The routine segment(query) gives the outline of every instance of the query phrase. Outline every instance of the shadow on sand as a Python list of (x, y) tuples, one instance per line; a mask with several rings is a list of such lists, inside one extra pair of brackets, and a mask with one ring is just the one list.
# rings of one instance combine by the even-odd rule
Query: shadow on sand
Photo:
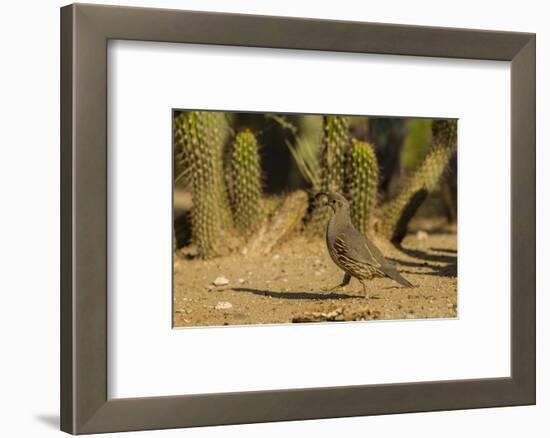
[(245, 292), (260, 296), (269, 296), (273, 298), (289, 299), (314, 300), (344, 299), (351, 299), (362, 298), (362, 295), (351, 295), (344, 293), (328, 292), (324, 293), (320, 292), (308, 292), (304, 291), (296, 292), (279, 292), (259, 289), (242, 287), (227, 289), (237, 292)]
[[(433, 248), (434, 251), (445, 252), (445, 254), (430, 254), (422, 250), (406, 248), (402, 246), (396, 246), (397, 249), (408, 256), (418, 259), (419, 261), (400, 260), (393, 258), (389, 258), (387, 259), (399, 266), (403, 266), (419, 268), (425, 268), (431, 270), (430, 272), (425, 272), (420, 275), (451, 277), (457, 277), (457, 252), (453, 250), (448, 250)], [(419, 274), (414, 272), (403, 270), (402, 273), (415, 274)]]

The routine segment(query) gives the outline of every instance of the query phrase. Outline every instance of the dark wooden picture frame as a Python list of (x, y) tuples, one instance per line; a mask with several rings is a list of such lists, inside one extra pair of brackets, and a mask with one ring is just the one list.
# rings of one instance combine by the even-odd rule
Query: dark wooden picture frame
[[(535, 34), (290, 18), (77, 4), (61, 8), (61, 429), (74, 434), (246, 423), (534, 404), (535, 398), (535, 40)], [(107, 396), (107, 44), (110, 39), (134, 40), (402, 55), (511, 61), (511, 377), (481, 379), (214, 394), (112, 399)]]

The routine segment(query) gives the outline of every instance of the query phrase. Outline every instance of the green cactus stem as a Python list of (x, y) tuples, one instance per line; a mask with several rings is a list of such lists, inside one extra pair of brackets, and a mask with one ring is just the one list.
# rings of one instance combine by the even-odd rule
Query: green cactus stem
[(196, 245), (198, 256), (205, 258), (214, 255), (224, 229), (228, 226), (230, 219), (228, 204), (223, 175), (223, 149), (225, 138), (227, 134), (227, 126), (223, 113), (209, 112), (183, 112), (174, 119), (174, 137), (176, 144), (176, 151), (181, 150), (180, 155), (181, 164), (188, 178), (192, 196), (191, 224), (192, 242)]
[[(343, 193), (344, 189), (346, 162), (346, 158), (350, 143), (349, 134), (349, 126), (350, 122), (349, 117), (343, 116), (323, 116), (323, 127), (322, 148), (320, 160), (321, 170), (321, 191), (330, 192), (328, 191)], [(314, 235), (322, 235), (325, 229), (330, 213), (328, 209), (324, 207), (317, 208), (314, 205), (308, 223), (308, 231)]]
[(457, 145), (457, 120), (448, 120), (442, 119), (440, 120), (434, 120), (432, 123), (432, 132), (433, 144), (443, 147), (451, 148), (455, 149)]
[(432, 148), (416, 171), (408, 180), (402, 192), (385, 206), (380, 227), (381, 233), (395, 244), (399, 245), (407, 233), (408, 224), (430, 192), (436, 188), (450, 160), (456, 149), (456, 142), (457, 125), (456, 121), (440, 120), (433, 122), (433, 139)]
[(371, 144), (353, 139), (349, 158), (350, 162), (350, 175), (348, 187), (347, 198), (350, 203), (351, 209), (351, 216), (352, 222), (360, 232), (366, 235), (369, 228), (371, 217), (377, 201), (378, 177), (378, 165), (374, 149)]
[(349, 118), (344, 116), (323, 116), (323, 148), (321, 158), (321, 165), (323, 169), (321, 186), (321, 190), (326, 191), (338, 192), (342, 193), (344, 188), (345, 173), (346, 155), (349, 145)]
[(249, 129), (245, 129), (237, 134), (234, 141), (230, 155), (228, 182), (230, 200), (230, 204), (234, 222), (239, 231), (244, 232), (248, 232), (252, 230), (258, 221), (259, 217), (261, 190), (261, 181), (260, 158), (258, 150), (258, 143), (255, 136)]

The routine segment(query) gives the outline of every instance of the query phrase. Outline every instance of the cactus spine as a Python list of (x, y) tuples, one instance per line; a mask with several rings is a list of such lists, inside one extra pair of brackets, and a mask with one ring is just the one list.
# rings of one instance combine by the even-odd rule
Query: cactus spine
[(227, 198), (223, 176), (223, 149), (227, 128), (226, 122), (222, 113), (208, 112), (182, 112), (175, 120), (174, 126), (175, 132), (175, 140), (180, 144), (176, 146), (181, 148), (182, 161), (190, 183), (193, 204), (191, 214), (192, 241), (197, 247), (198, 256), (206, 258), (215, 254), (216, 246), (224, 229), (229, 225), (230, 217)]
[[(320, 160), (322, 170), (321, 179), (321, 191), (327, 192), (331, 191), (336, 192), (343, 193), (344, 189), (346, 158), (347, 152), (349, 148), (349, 126), (350, 122), (349, 117), (341, 116), (323, 116), (323, 129), (322, 148)], [(312, 213), (309, 222), (308, 228), (311, 234), (317, 235), (321, 235), (324, 230), (330, 214), (329, 210), (325, 208), (315, 208)]]
[(245, 129), (236, 135), (230, 155), (229, 172), (228, 182), (230, 198), (230, 203), (234, 221), (239, 231), (243, 232), (250, 231), (258, 218), (260, 206), (261, 186), (261, 182), (260, 159), (258, 151), (258, 143), (255, 136), (249, 129)]
[(373, 146), (368, 143), (359, 141), (353, 139), (350, 154), (350, 170), (351, 174), (349, 179), (348, 194), (347, 198), (350, 202), (351, 208), (351, 219), (356, 228), (362, 233), (366, 235), (369, 228), (371, 216), (376, 204), (377, 199), (378, 179), (378, 165)]
[(432, 126), (433, 136), (432, 148), (416, 171), (408, 181), (403, 191), (384, 208), (380, 232), (395, 244), (400, 244), (406, 234), (408, 224), (429, 193), (435, 189), (451, 158), (456, 149), (457, 122), (452, 120), (439, 120), (434, 122)]

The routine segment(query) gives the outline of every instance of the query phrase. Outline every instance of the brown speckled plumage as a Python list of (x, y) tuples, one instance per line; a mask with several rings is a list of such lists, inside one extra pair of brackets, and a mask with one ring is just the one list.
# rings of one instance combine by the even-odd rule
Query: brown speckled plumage
[(332, 258), (340, 268), (349, 273), (354, 277), (359, 279), (368, 280), (377, 277), (382, 277), (386, 275), (377, 267), (366, 263), (357, 261), (348, 255), (346, 244), (343, 236), (340, 236), (335, 239), (333, 246), (329, 250)]

